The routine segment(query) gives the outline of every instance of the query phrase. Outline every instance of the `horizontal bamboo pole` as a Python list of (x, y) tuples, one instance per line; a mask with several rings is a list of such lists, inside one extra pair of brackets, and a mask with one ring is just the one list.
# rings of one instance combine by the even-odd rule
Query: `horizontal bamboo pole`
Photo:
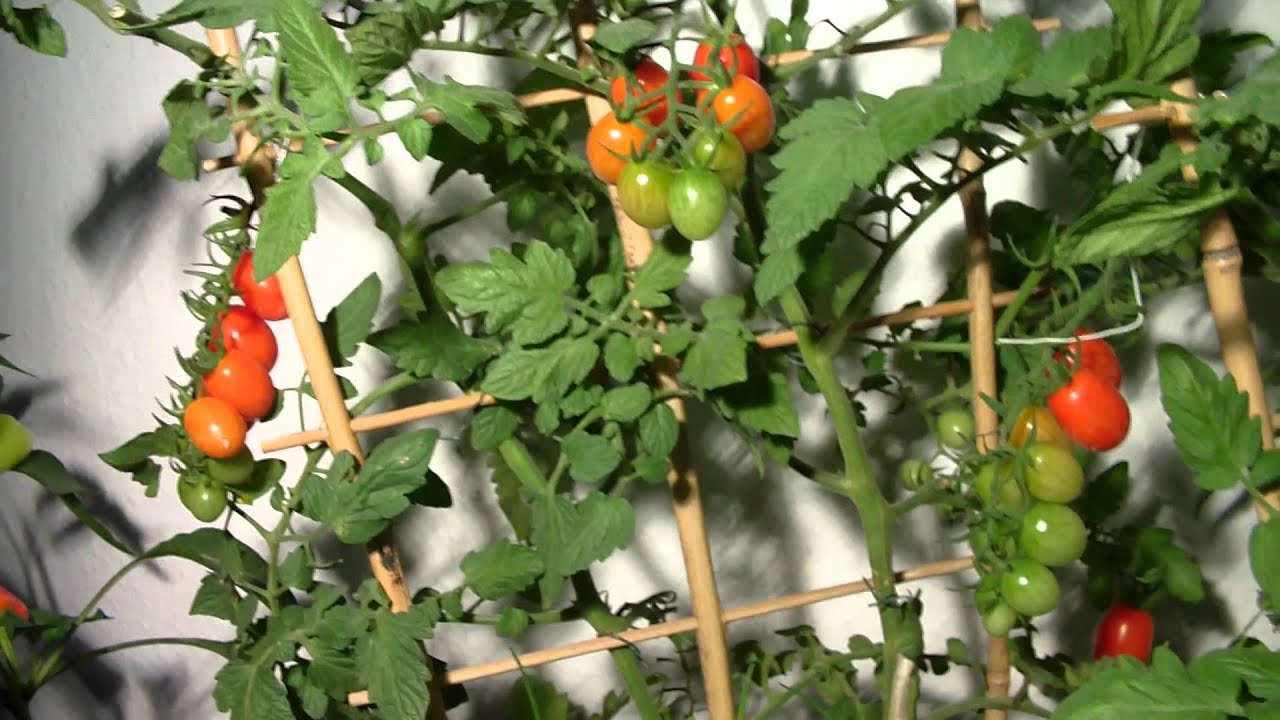
[[(374, 431), (494, 404), (497, 400), (482, 393), (471, 393), (442, 400), (428, 402), (387, 412), (357, 417), (351, 421), (351, 428), (357, 432)], [(970, 300), (962, 299), (943, 302), (930, 306), (907, 309), (892, 313), (865, 318), (853, 324), (850, 330), (861, 330), (873, 327), (906, 325), (919, 320), (947, 318), (967, 314), (973, 306)], [(322, 441), (326, 436), (324, 428), (315, 428), (283, 435), (263, 441), (260, 447), (261, 452), (269, 453)], [(757, 336), (756, 342), (761, 348), (774, 349), (795, 345), (797, 341), (795, 331), (788, 330)], [(994, 307), (1004, 307), (1010, 304), (1018, 294), (1015, 290), (996, 294), (993, 298)]]
[[(684, 617), (647, 627), (632, 629), (611, 637), (600, 637), (548, 649), (534, 651), (515, 657), (448, 671), (445, 676), (445, 684), (459, 684), (626, 646), (637, 643), (693, 631), (697, 627), (693, 617)], [(724, 613), (724, 622), (734, 622), (799, 608), (831, 600), (869, 592), (871, 588), (870, 582), (863, 580), (762, 601), (728, 609)], [(962, 557), (927, 564), (895, 574), (897, 582), (908, 582), (960, 573), (972, 568), (974, 558)], [(348, 695), (349, 704), (357, 707), (369, 704), (367, 691), (358, 691)]]
[[(848, 55), (858, 55), (902, 49), (944, 45), (952, 36), (953, 30), (858, 44), (851, 49)], [(584, 99), (597, 93), (574, 88), (559, 88), (516, 96), (516, 101), (521, 107), (528, 109)], [(814, 51), (804, 50), (765, 56), (763, 61), (772, 68), (803, 61), (813, 56)], [(208, 174), (237, 165), (235, 155), (206, 159), (201, 164), (202, 170)], [(1062, 26), (1059, 18), (1044, 18), (1033, 21), (1034, 26), (1041, 32), (1056, 30)], [(431, 124), (441, 124), (445, 118), (439, 111), (432, 110), (421, 116)], [(325, 139), (326, 144), (333, 145), (337, 141)], [(295, 141), (295, 149), (300, 148), (301, 141)], [(367, 131), (373, 125), (360, 128)]]

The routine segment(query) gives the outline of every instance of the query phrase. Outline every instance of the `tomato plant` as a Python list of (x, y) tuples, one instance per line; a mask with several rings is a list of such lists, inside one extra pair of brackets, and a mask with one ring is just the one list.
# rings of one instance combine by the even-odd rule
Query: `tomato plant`
[(742, 144), (734, 134), (718, 128), (701, 128), (689, 138), (689, 154), (694, 165), (708, 168), (715, 172), (729, 191), (736, 191), (745, 180), (747, 171), (747, 156)]
[(1027, 488), (1032, 497), (1044, 501), (1055, 503), (1069, 503), (1079, 497), (1083, 491), (1085, 484), (1083, 469), (1073, 454), (1057, 445), (1036, 442), (1026, 449), (1029, 463), (1026, 475)]
[(1131, 656), (1145, 663), (1150, 659), (1154, 634), (1154, 621), (1149, 612), (1118, 602), (1110, 607), (1099, 620), (1095, 633), (1093, 655), (1094, 659), (1108, 657)]
[(586, 140), (586, 154), (592, 171), (599, 180), (610, 185), (617, 184), (625, 167), (636, 153), (653, 146), (648, 132), (635, 123), (621, 121), (611, 112), (591, 127)]
[(1130, 414), (1128, 403), (1112, 383), (1090, 370), (1080, 369), (1075, 372), (1068, 383), (1048, 397), (1047, 405), (1062, 428), (1075, 443), (1091, 451), (1105, 451), (1117, 447), (1128, 434), (1130, 423)]
[(239, 350), (245, 352), (261, 364), (265, 370), (270, 371), (275, 365), (278, 355), (278, 346), (274, 333), (262, 318), (243, 306), (232, 306), (218, 316), (218, 320), (213, 329), (211, 342), (209, 346), (211, 350)]
[(672, 184), (676, 173), (675, 168), (668, 162), (658, 158), (630, 163), (624, 167), (618, 181), (618, 195), (622, 208), (633, 221), (645, 228), (663, 228), (671, 223), (669, 200)]
[(236, 409), (247, 422), (264, 418), (274, 407), (276, 392), (268, 373), (255, 357), (242, 350), (228, 350), (210, 373), (204, 377), (203, 391), (211, 397), (221, 399)]
[[(752, 49), (739, 34), (731, 34), (722, 41), (704, 40), (697, 45), (693, 60), (693, 67), (708, 69), (719, 66), (734, 76), (743, 76), (758, 82), (760, 78), (759, 60)], [(705, 73), (694, 70), (689, 73), (691, 79), (697, 81), (708, 81), (713, 79)]]
[(610, 96), (616, 108), (623, 108), (630, 96), (647, 123), (654, 128), (662, 126), (669, 114), (668, 101), (665, 95), (670, 82), (670, 76), (667, 70), (649, 58), (644, 58), (635, 67), (633, 76), (621, 75), (615, 78), (610, 84)]
[(1026, 481), (1024, 473), (1020, 473), (1017, 465), (1010, 458), (1001, 458), (984, 462), (974, 477), (974, 487), (977, 494), (987, 506), (1001, 508), (1007, 510), (1016, 510), (1021, 508), (1028, 502), (1027, 493), (1024, 488)]
[(731, 131), (740, 142), (746, 154), (757, 153), (764, 149), (772, 139), (775, 131), (776, 121), (774, 106), (768, 94), (760, 84), (746, 75), (737, 75), (728, 87), (719, 87), (699, 92), (697, 98), (699, 107), (709, 106), (716, 120)]
[(0, 414), (0, 472), (5, 472), (14, 468), (26, 458), (32, 450), (34, 439), (30, 431), (17, 418), (7, 414)]
[(228, 507), (227, 492), (223, 487), (212, 482), (199, 483), (185, 482), (179, 482), (178, 491), (181, 502), (196, 519), (207, 523), (218, 519)]
[(693, 167), (680, 170), (671, 181), (668, 204), (671, 221), (676, 230), (689, 239), (696, 241), (708, 238), (720, 227), (726, 216), (728, 199), (726, 191), (719, 177), (709, 169)]
[(232, 272), (232, 284), (242, 299), (246, 308), (264, 320), (273, 321), (282, 320), (288, 317), (287, 308), (280, 285), (279, 278), (273, 275), (262, 281), (255, 281), (255, 273), (253, 263), (254, 252), (250, 249), (246, 249), (240, 255)]
[(183, 416), (183, 426), (193, 445), (202, 453), (212, 458), (225, 459), (235, 456), (243, 447), (247, 430), (245, 420), (238, 410), (228, 402), (216, 397), (209, 396), (193, 400), (187, 407)]

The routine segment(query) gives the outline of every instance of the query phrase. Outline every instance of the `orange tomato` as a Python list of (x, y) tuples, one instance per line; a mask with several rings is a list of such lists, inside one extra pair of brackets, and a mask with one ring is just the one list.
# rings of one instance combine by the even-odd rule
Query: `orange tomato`
[(204, 377), (203, 388), (205, 395), (223, 400), (235, 408), (246, 421), (261, 419), (273, 408), (275, 400), (275, 390), (267, 370), (250, 354), (242, 350), (233, 349), (227, 351), (212, 372)]
[(1067, 450), (1072, 450), (1073, 443), (1046, 406), (1031, 405), (1023, 408), (1017, 417), (1009, 435), (1010, 444), (1017, 448), (1021, 448), (1030, 443), (1033, 429), (1036, 442), (1055, 445)]
[(730, 86), (711, 90), (701, 90), (698, 94), (698, 107), (705, 109), (707, 97), (710, 93), (710, 107), (720, 124), (728, 128), (738, 139), (747, 153), (756, 153), (766, 147), (772, 138), (776, 127), (776, 118), (774, 108), (768, 94), (760, 84), (746, 75), (737, 75)]
[(192, 401), (186, 408), (183, 418), (183, 425), (190, 440), (199, 451), (212, 458), (223, 459), (235, 456), (243, 448), (247, 429), (244, 418), (231, 404), (219, 398), (206, 396)]
[(0, 586), (0, 616), (7, 612), (12, 612), (24, 620), (29, 620), (30, 618), (28, 609), (24, 602), (6, 588)]
[(586, 144), (586, 152), (589, 165), (597, 178), (609, 185), (616, 185), (624, 168), (633, 154), (652, 147), (654, 142), (647, 132), (636, 124), (619, 121), (614, 112), (610, 112), (593, 125), (588, 134)]

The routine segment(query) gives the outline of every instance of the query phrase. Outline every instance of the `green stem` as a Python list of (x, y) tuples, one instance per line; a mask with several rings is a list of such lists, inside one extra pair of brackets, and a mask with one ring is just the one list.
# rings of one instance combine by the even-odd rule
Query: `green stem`
[[(628, 623), (611, 612), (603, 603), (589, 570), (573, 574), (571, 581), (584, 618), (600, 636), (613, 636), (628, 629)], [(635, 652), (629, 646), (611, 650), (610, 654), (619, 671), (642, 720), (661, 720), (662, 714), (650, 692), (644, 672)]]
[(607, 88), (600, 84), (585, 81), (582, 72), (575, 67), (558, 63), (519, 48), (503, 48), (480, 45), (475, 43), (438, 40), (423, 40), (420, 49), (431, 50), (462, 52), (493, 57), (499, 57), (519, 60), (566, 80), (575, 85), (603, 93), (607, 92)]
[(539, 495), (549, 495), (554, 493), (554, 489), (546, 480), (528, 452), (527, 448), (519, 441), (515, 439), (508, 439), (499, 445), (498, 450), (504, 461), (516, 476), (527, 489)]
[(422, 234), (425, 238), (442, 231), (454, 225), (465, 221), (482, 213), (506, 200), (507, 196), (520, 185), (512, 185), (503, 188), (494, 193), (489, 197), (451, 215), (425, 225), (422, 230)]
[(1018, 314), (1036, 289), (1048, 271), (1040, 267), (1028, 273), (1021, 284), (1013, 301), (1001, 314), (995, 326), (994, 332), (995, 338), (1004, 337), (1010, 329)]
[(925, 720), (944, 720), (973, 711), (988, 709), (1012, 710), (1044, 718), (1049, 718), (1053, 715), (1047, 710), (1027, 701), (1019, 701), (1003, 698), (989, 698), (981, 697), (944, 706), (937, 709), (925, 716)]
[(206, 45), (168, 28), (154, 27), (153, 21), (127, 8), (124, 16), (120, 18), (113, 17), (107, 5), (99, 0), (73, 0), (78, 4), (96, 16), (107, 28), (120, 35), (131, 35), (148, 38), (180, 53), (202, 67), (210, 67), (216, 59), (213, 51)]
[(786, 80), (815, 66), (824, 60), (847, 54), (867, 36), (912, 6), (919, 4), (920, 0), (899, 0), (895, 2), (890, 2), (883, 12), (866, 23), (851, 30), (844, 35), (840, 42), (826, 48), (816, 51), (809, 57), (799, 62), (775, 68), (774, 73), (782, 80)]
[(83, 653), (59, 664), (40, 678), (40, 684), (46, 683), (75, 666), (116, 652), (141, 647), (156, 645), (179, 646), (193, 647), (205, 650), (225, 658), (230, 650), (230, 643), (202, 638), (160, 637), (127, 641)]
[[(583, 618), (583, 613), (577, 606), (567, 608), (533, 613), (528, 614), (530, 624), (539, 625), (554, 624), (575, 621)], [(503, 616), (499, 614), (465, 613), (456, 620), (450, 622), (484, 625), (498, 625), (502, 620)]]
[(360, 400), (352, 405), (349, 412), (352, 417), (357, 417), (368, 411), (372, 406), (381, 400), (395, 393), (418, 384), (421, 380), (409, 372), (402, 372), (386, 380)]
[(930, 353), (945, 353), (968, 354), (971, 349), (967, 342), (959, 341), (950, 342), (942, 341), (902, 341), (892, 342), (876, 340), (865, 338), (857, 338), (852, 341), (877, 347), (890, 348), (901, 350)]

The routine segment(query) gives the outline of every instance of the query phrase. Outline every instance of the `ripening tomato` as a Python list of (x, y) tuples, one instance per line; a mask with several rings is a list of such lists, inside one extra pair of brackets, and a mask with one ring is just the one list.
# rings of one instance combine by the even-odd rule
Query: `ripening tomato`
[(1024, 515), (1017, 546), (1032, 560), (1048, 567), (1060, 567), (1073, 562), (1081, 557), (1086, 546), (1087, 530), (1080, 516), (1069, 507), (1057, 503), (1039, 502), (1031, 506)]
[(1058, 606), (1061, 594), (1060, 585), (1051, 570), (1045, 566), (1026, 558), (1019, 558), (1011, 563), (1001, 580), (1001, 596), (1008, 605), (1019, 614), (1029, 617), (1035, 617), (1049, 613)]
[(266, 416), (273, 408), (275, 401), (275, 389), (268, 373), (252, 356), (242, 350), (228, 350), (210, 373), (203, 378), (203, 390), (209, 396), (224, 400), (237, 410), (246, 421), (258, 420)]
[(206, 523), (211, 522), (219, 518), (228, 506), (227, 491), (222, 487), (210, 482), (197, 483), (184, 480), (180, 480), (178, 486), (179, 499), (195, 518)]
[[(625, 104), (629, 95), (642, 104), (637, 109), (647, 123), (655, 128), (662, 125), (668, 117), (668, 100), (665, 94), (668, 90), (670, 76), (667, 70), (649, 58), (643, 58), (634, 70), (634, 77), (620, 75), (613, 80), (610, 87), (610, 96), (616, 107), (621, 109)], [(652, 99), (640, 100), (648, 96)]]
[(952, 450), (961, 450), (973, 443), (976, 431), (975, 421), (971, 413), (960, 407), (949, 407), (940, 414), (937, 420), (936, 432), (939, 443)]
[(278, 356), (278, 345), (274, 334), (265, 321), (255, 313), (242, 306), (231, 306), (219, 316), (212, 329), (210, 349), (216, 350), (218, 345), (224, 343), (227, 350), (237, 349), (246, 352), (256, 360), (268, 371), (273, 368)]
[(688, 145), (691, 157), (695, 165), (708, 168), (715, 172), (728, 190), (735, 191), (741, 186), (746, 176), (747, 157), (746, 153), (736, 135), (719, 128), (701, 128), (689, 138)]
[(704, 240), (717, 231), (726, 216), (728, 199), (727, 193), (718, 176), (708, 168), (685, 168), (677, 173), (670, 186), (669, 207), (672, 224), (679, 233), (691, 241)]
[[(1119, 388), (1122, 381), (1122, 368), (1118, 357), (1111, 346), (1102, 338), (1085, 341), (1078, 341), (1067, 346), (1065, 350), (1055, 352), (1054, 359), (1065, 364), (1068, 370), (1074, 370), (1076, 366), (1076, 357), (1080, 358), (1079, 368), (1093, 371), (1113, 386)], [(1093, 332), (1086, 328), (1076, 328), (1075, 337), (1085, 336)]]
[(1031, 445), (1026, 451), (1030, 463), (1026, 473), (1027, 491), (1035, 498), (1042, 501), (1065, 504), (1073, 501), (1082, 494), (1085, 483), (1083, 469), (1073, 453), (1056, 445), (1038, 442)]
[(1106, 612), (1100, 620), (1095, 633), (1093, 656), (1095, 660), (1105, 657), (1131, 656), (1145, 663), (1150, 659), (1153, 643), (1154, 625), (1152, 616), (1145, 611), (1131, 607), (1121, 602), (1116, 602)]
[[(727, 69), (731, 75), (747, 77), (754, 81), (760, 81), (760, 71), (759, 60), (751, 48), (739, 34), (730, 34), (726, 40), (717, 44), (710, 39), (700, 42), (695, 52), (693, 62), (694, 67), (711, 69), (713, 62)], [(707, 74), (692, 70), (689, 75), (693, 81), (707, 81), (711, 79)], [(714, 62), (711, 58), (714, 52), (716, 56)]]
[(206, 396), (194, 400), (185, 408), (183, 419), (183, 426), (192, 443), (199, 451), (212, 458), (223, 459), (236, 455), (243, 448), (247, 429), (245, 420), (231, 404), (219, 398)]
[(0, 414), (0, 473), (9, 471), (25, 460), (32, 450), (34, 439), (32, 434), (17, 418), (7, 414)]
[(8, 589), (0, 586), (0, 615), (10, 611), (25, 621), (30, 619), (29, 611), (25, 603)]
[(654, 143), (647, 132), (636, 124), (620, 121), (614, 113), (610, 112), (593, 125), (587, 134), (586, 149), (588, 163), (597, 178), (609, 185), (616, 185), (624, 168), (630, 161), (632, 156), (643, 149), (651, 148)]
[(247, 308), (264, 320), (274, 321), (288, 318), (288, 313), (278, 277), (272, 276), (260, 282), (254, 282), (253, 250), (246, 250), (239, 258), (232, 272), (232, 285), (241, 296)]
[(207, 465), (207, 472), (210, 479), (220, 485), (235, 487), (247, 484), (253, 477), (255, 466), (255, 460), (251, 452), (247, 447), (243, 447), (239, 452), (229, 458), (221, 459), (211, 458)]
[(1087, 450), (1098, 452), (1109, 450), (1119, 445), (1127, 436), (1131, 420), (1128, 404), (1115, 386), (1091, 370), (1078, 369), (1067, 384), (1049, 396), (1047, 404), (1057, 422), (1074, 442)]
[(1031, 405), (1023, 408), (1019, 413), (1009, 434), (1009, 443), (1016, 448), (1022, 448), (1032, 441), (1054, 445), (1069, 451), (1072, 449), (1072, 442), (1055, 419), (1049, 409), (1042, 405)]
[(670, 189), (676, 173), (675, 168), (664, 159), (649, 159), (644, 161), (629, 163), (623, 170), (617, 184), (618, 199), (626, 215), (639, 225), (651, 229), (663, 228), (671, 223), (669, 204)]
[(728, 129), (737, 137), (746, 153), (756, 153), (766, 147), (772, 138), (776, 127), (775, 111), (770, 97), (759, 83), (747, 76), (739, 75), (734, 78), (732, 84), (728, 87), (699, 91), (697, 99), (699, 109), (704, 107), (710, 93), (711, 109), (720, 124)]

